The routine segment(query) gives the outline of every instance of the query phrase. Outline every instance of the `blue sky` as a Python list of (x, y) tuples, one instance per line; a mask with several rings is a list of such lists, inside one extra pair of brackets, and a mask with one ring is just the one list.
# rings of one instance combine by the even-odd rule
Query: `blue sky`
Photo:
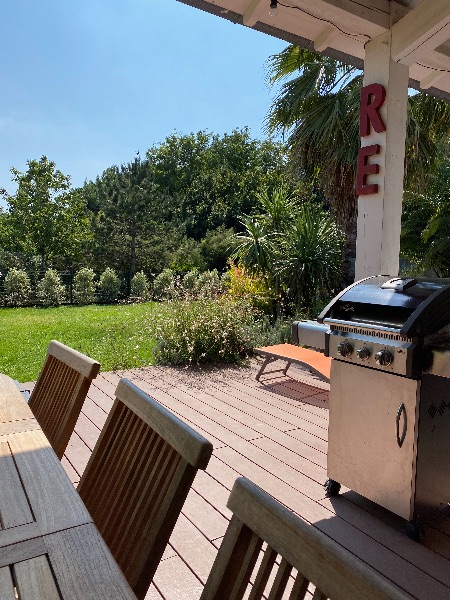
[(222, 134), (238, 127), (249, 126), (253, 137), (265, 137), (262, 128), (272, 95), (264, 81), (264, 64), (268, 56), (284, 49), (286, 43), (171, 0), (39, 0), (6, 0), (2, 5), (0, 36), (2, 50), (0, 108), (0, 186), (14, 193), (9, 170), (13, 166), (24, 172), (27, 160), (47, 155), (63, 173), (71, 176), (73, 185), (81, 185), (85, 179), (93, 179), (109, 166), (130, 161), (138, 150), (143, 155), (145, 150), (174, 131), (188, 133), (202, 129)]

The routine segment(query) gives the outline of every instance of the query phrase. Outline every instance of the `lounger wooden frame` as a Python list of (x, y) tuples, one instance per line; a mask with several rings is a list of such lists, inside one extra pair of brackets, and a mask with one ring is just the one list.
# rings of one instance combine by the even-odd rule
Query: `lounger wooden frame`
[(212, 444), (128, 380), (121, 379), (116, 390), (116, 400), (79, 484), (78, 490), (96, 525), (138, 598), (144, 598), (171, 534), (198, 469), (205, 469), (212, 453)]
[(73, 431), (92, 381), (97, 375), (100, 369), (100, 364), (96, 361), (57, 341), (51, 341), (48, 347), (47, 354), (43, 367), (29, 399), (29, 406), (48, 439), (57, 456), (61, 459), (63, 455)]
[[(392, 584), (377, 572), (313, 526), (303, 521), (247, 479), (241, 477), (235, 483), (227, 504), (233, 515), (204, 589), (200, 600), (241, 600), (246, 592), (249, 600), (290, 598), (288, 600), (302, 600), (308, 596), (307, 591), (311, 584), (316, 587), (311, 600), (405, 600), (410, 597)], [(246, 590), (252, 580), (251, 591)]]

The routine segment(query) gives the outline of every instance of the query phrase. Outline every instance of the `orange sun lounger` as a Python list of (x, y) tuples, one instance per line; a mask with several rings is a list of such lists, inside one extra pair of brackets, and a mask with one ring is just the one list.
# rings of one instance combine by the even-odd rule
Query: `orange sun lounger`
[[(290, 366), (294, 363), (303, 367), (321, 379), (326, 382), (330, 382), (330, 374), (331, 358), (325, 356), (321, 353), (316, 351), (307, 349), (291, 344), (281, 344), (258, 348), (253, 349), (255, 353), (264, 357), (265, 359), (261, 367), (256, 376), (258, 381), (263, 373), (267, 373), (282, 372), (285, 376)], [(283, 360), (287, 362), (286, 366), (282, 369), (277, 369), (269, 371), (264, 371), (268, 365), (277, 360)]]

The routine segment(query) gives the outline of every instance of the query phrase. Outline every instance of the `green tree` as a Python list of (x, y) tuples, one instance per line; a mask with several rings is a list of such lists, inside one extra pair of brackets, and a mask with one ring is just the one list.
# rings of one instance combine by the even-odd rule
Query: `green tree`
[(207, 232), (201, 242), (200, 247), (200, 251), (205, 263), (207, 270), (217, 269), (219, 272), (223, 272), (226, 268), (227, 263), (235, 247), (236, 243), (235, 232), (233, 228), (226, 229), (223, 225), (215, 229)]
[(45, 306), (58, 306), (66, 300), (66, 291), (57, 271), (53, 269), (47, 269), (43, 277), (37, 285), (37, 299)]
[(80, 191), (93, 215), (94, 242), (91, 248), (90, 265), (98, 271), (110, 266), (117, 270), (135, 272), (142, 269), (146, 274), (157, 273), (172, 265), (177, 271), (194, 267), (224, 269), (229, 254), (228, 249), (232, 233), (241, 227), (238, 215), (252, 210), (255, 205), (255, 195), (263, 190), (277, 187), (284, 178), (286, 158), (283, 144), (252, 139), (246, 128), (221, 136), (203, 132), (186, 135), (172, 134), (162, 143), (149, 149), (144, 160), (138, 156), (131, 162), (120, 167), (112, 166), (93, 182), (86, 182)]
[(147, 156), (152, 166), (154, 181), (172, 198), (173, 204), (172, 208), (174, 218), (184, 225), (186, 235), (198, 241), (205, 237), (207, 232), (222, 227), (226, 229), (240, 227), (238, 215), (250, 212), (255, 205), (255, 194), (265, 189), (271, 189), (279, 185), (285, 178), (286, 157), (283, 145), (269, 140), (263, 141), (251, 139), (248, 129), (243, 128), (221, 136), (201, 131), (195, 134), (183, 135), (171, 134), (163, 143), (148, 150)]
[(237, 259), (247, 268), (253, 272), (263, 276), (268, 280), (273, 273), (272, 266), (273, 266), (274, 248), (273, 238), (276, 233), (272, 228), (268, 228), (266, 223), (261, 218), (249, 216), (242, 216), (241, 221), (245, 231), (237, 235), (239, 243), (233, 255)]
[(149, 161), (136, 156), (134, 160), (120, 167), (114, 166), (109, 168), (94, 182), (87, 182), (80, 191), (93, 214), (94, 243), (92, 247), (91, 264), (98, 270), (102, 270), (109, 266), (121, 271), (129, 271), (131, 278), (139, 270), (150, 272), (160, 271), (170, 259), (170, 254), (175, 248), (181, 236), (177, 226), (172, 223), (171, 212), (171, 200), (154, 180)]
[(87, 304), (91, 304), (95, 302), (95, 290), (96, 292), (95, 274), (93, 270), (86, 267), (84, 267), (78, 270), (73, 280), (73, 297), (75, 302), (80, 305)]
[(5, 278), (4, 283), (5, 302), (9, 306), (23, 306), (29, 300), (31, 293), (30, 279), (26, 271), (21, 269), (11, 268)]
[(442, 152), (437, 171), (430, 179), (429, 184), (424, 191), (409, 190), (405, 192), (403, 213), (401, 246), (402, 256), (410, 263), (409, 272), (413, 274), (420, 275), (428, 272), (441, 277), (450, 277), (450, 271), (450, 156), (449, 147), (446, 143), (442, 148)]
[[(362, 74), (356, 68), (298, 47), (291, 45), (280, 53), (271, 57), (268, 62), (269, 81), (271, 85), (282, 84), (267, 116), (268, 132), (287, 134), (287, 143), (290, 149), (291, 168), (317, 177), (338, 223), (346, 233), (347, 249), (346, 280), (353, 280), (356, 235), (356, 213), (357, 207), (355, 189), (356, 160), (359, 143), (359, 96), (362, 83)], [(406, 184), (424, 184), (424, 174), (430, 173), (436, 166), (439, 141), (450, 134), (450, 106), (445, 102), (424, 94), (416, 94), (409, 97), (406, 149)]]
[(148, 298), (150, 289), (149, 283), (147, 278), (144, 272), (140, 271), (134, 275), (131, 281), (131, 296), (135, 298), (139, 298), (143, 300)]
[(44, 265), (57, 263), (61, 266), (74, 263), (81, 258), (86, 244), (91, 237), (90, 221), (84, 201), (76, 191), (72, 189), (69, 176), (56, 169), (56, 165), (45, 156), (38, 160), (27, 160), (27, 171), (23, 173), (13, 167), (11, 170), (13, 182), (18, 185), (16, 193), (11, 195), (4, 192), (3, 197), (9, 207), (3, 228), (5, 248), (13, 252), (22, 252), (28, 257), (39, 256)]
[(117, 301), (120, 291), (121, 282), (119, 278), (114, 270), (108, 267), (100, 276), (98, 284), (98, 288), (101, 297), (103, 301), (111, 303)]

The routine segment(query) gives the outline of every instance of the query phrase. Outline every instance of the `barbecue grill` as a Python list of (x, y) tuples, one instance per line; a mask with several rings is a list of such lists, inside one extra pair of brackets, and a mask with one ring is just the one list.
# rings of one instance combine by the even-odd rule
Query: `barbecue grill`
[(450, 444), (450, 279), (410, 278), (375, 276), (356, 282), (335, 297), (322, 312), (314, 324), (295, 322), (293, 336), (301, 344), (304, 337), (311, 346), (323, 349), (326, 355), (332, 357), (330, 389), (329, 438), (326, 489), (329, 495), (338, 495), (341, 484), (372, 500), (408, 521), (407, 533), (415, 539), (420, 539), (421, 521), (427, 512), (436, 510), (450, 502), (450, 461), (448, 456)]

